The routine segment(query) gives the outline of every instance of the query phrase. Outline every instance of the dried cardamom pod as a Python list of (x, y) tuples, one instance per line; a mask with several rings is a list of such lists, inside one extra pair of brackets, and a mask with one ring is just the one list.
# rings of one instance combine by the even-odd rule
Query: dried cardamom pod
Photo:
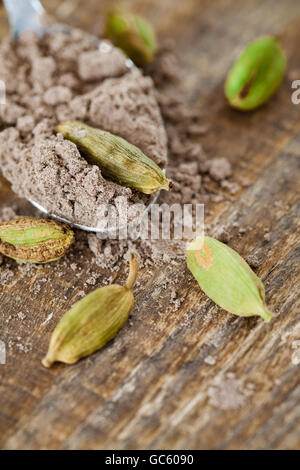
[(32, 263), (47, 263), (61, 258), (67, 251), (74, 242), (74, 234), (72, 230), (64, 224), (59, 223), (54, 220), (48, 220), (31, 217), (25, 217), (6, 222), (0, 223), (0, 252), (6, 256), (16, 260)]
[(224, 244), (210, 237), (198, 237), (187, 246), (187, 263), (190, 270), (198, 282), (202, 290), (218, 305), (229, 312), (239, 316), (261, 316), (265, 322), (269, 322), (274, 315), (268, 309), (265, 302), (265, 290), (262, 282), (255, 274), (239, 254)]
[(286, 58), (277, 38), (269, 36), (260, 38), (248, 45), (230, 71), (225, 84), (225, 94), (230, 105), (235, 108), (242, 110), (252, 110), (264, 104), (276, 91), (283, 79), (286, 67)]
[(68, 364), (76, 363), (79, 359), (90, 355), (104, 346), (109, 341), (115, 337), (117, 333), (125, 324), (131, 312), (134, 305), (133, 289), (136, 279), (139, 266), (139, 256), (132, 252), (130, 262), (130, 269), (127, 281), (124, 286), (116, 285), (112, 285), (100, 288), (91, 293), (73, 305), (73, 307), (64, 315), (55, 329), (52, 335), (48, 352), (42, 363), (47, 368), (51, 367), (54, 362), (62, 362)]
[(162, 189), (169, 190), (172, 186), (172, 182), (166, 178), (165, 174), (158, 165), (149, 158), (139, 149), (125, 140), (108, 132), (91, 127), (79, 121), (65, 121), (57, 126), (56, 131), (75, 144), (89, 163), (99, 166), (104, 176), (116, 181), (120, 184), (137, 190), (146, 194), (151, 194)]
[(143, 18), (133, 14), (121, 7), (116, 7), (108, 11), (106, 23), (106, 36), (112, 41), (114, 45), (122, 49), (137, 65), (142, 66), (150, 64), (153, 60), (157, 49), (155, 32), (150, 24)]

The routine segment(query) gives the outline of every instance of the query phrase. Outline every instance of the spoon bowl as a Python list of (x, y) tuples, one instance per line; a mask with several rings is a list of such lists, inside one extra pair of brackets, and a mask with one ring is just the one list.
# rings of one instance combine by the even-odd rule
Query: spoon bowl
[[(47, 17), (45, 10), (39, 0), (4, 0), (4, 4), (8, 15), (11, 27), (11, 33), (14, 38), (17, 38), (21, 32), (30, 30), (35, 32), (41, 36), (47, 33), (51, 33), (57, 31), (61, 33), (70, 34), (72, 29), (66, 26), (45, 21)], [(59, 221), (66, 223), (74, 227), (85, 231), (98, 233), (105, 237), (115, 230), (116, 226), (104, 230), (97, 227), (92, 227), (73, 222), (65, 218), (49, 212), (38, 202), (28, 199), (29, 202), (40, 211)], [(111, 44), (107, 41), (99, 39), (85, 32), (85, 36), (92, 42), (98, 45), (99, 49), (108, 53), (112, 50)], [(152, 205), (156, 202), (160, 192), (157, 192), (145, 209), (145, 213), (149, 210)], [(126, 62), (126, 67), (129, 69), (137, 68), (129, 57)], [(124, 228), (126, 224), (116, 228), (120, 229)]]

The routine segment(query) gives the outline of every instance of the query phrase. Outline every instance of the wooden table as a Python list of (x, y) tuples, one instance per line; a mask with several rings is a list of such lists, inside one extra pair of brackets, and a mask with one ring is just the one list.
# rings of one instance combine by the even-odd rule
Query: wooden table
[[(265, 282), (268, 304), (279, 315), (268, 325), (258, 318), (239, 318), (217, 309), (192, 281), (184, 264), (176, 268), (172, 275), (181, 277), (176, 291), (182, 302), (177, 312), (170, 305), (170, 293), (160, 288), (168, 268), (154, 270), (152, 276), (141, 274), (142, 285), (137, 291), (135, 308), (131, 321), (103, 351), (73, 366), (59, 365), (50, 370), (42, 369), (40, 362), (47, 348), (50, 335), (59, 318), (76, 300), (91, 272), (98, 275), (97, 286), (106, 275), (90, 264), (90, 253), (86, 247), (79, 255), (80, 276), (76, 277), (69, 262), (21, 272), (15, 262), (7, 260), (0, 268), (2, 283), (0, 290), (0, 338), (7, 345), (7, 363), (0, 366), (0, 442), (3, 449), (296, 449), (300, 443), (300, 386), (299, 381), (300, 331), (299, 322), (299, 201), (300, 107), (291, 103), (291, 80), (300, 78), (300, 0), (214, 0), (131, 0), (126, 3), (152, 20), (162, 38), (173, 38), (176, 42), (181, 63), (182, 86), (188, 101), (197, 105), (210, 130), (201, 140), (209, 157), (224, 156), (231, 160), (237, 180), (249, 179), (250, 185), (222, 203), (217, 204), (209, 219), (225, 227), (233, 236), (230, 243), (244, 256), (254, 253), (261, 263), (257, 273)], [(288, 74), (278, 94), (266, 106), (254, 113), (242, 114), (230, 110), (224, 102), (222, 87), (227, 70), (246, 43), (264, 33), (280, 33), (289, 58)], [(59, 19), (95, 33), (100, 30), (106, 1), (92, 0), (65, 1), (45, 0), (44, 5)], [(3, 180), (1, 187), (1, 202), (6, 205), (15, 198)], [(3, 7), (0, 16), (1, 37), (8, 31)], [(263, 240), (266, 230), (270, 235), (270, 241)], [(247, 231), (238, 232), (235, 222)]]

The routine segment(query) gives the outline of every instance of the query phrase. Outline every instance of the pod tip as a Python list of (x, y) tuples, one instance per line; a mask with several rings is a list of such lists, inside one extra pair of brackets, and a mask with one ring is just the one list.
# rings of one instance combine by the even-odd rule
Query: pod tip
[(53, 361), (48, 358), (48, 356), (44, 356), (46, 357), (41, 361), (43, 366), (46, 368), (50, 368), (53, 364)]
[(274, 316), (273, 312), (272, 312), (266, 307), (264, 307), (264, 308), (259, 315), (262, 317), (265, 322), (265, 323), (269, 323)]
[(124, 287), (130, 290), (132, 290), (136, 281), (137, 276), (140, 263), (140, 258), (137, 252), (132, 252), (130, 256), (130, 266), (128, 278), (126, 283)]

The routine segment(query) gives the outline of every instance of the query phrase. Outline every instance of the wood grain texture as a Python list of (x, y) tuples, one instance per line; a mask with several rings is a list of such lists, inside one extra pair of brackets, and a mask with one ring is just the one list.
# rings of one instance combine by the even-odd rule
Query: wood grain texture
[[(291, 76), (300, 70), (300, 4), (298, 0), (279, 2), (275, 0), (202, 0), (144, 0), (128, 0), (126, 4), (150, 18), (162, 37), (175, 39), (181, 63), (182, 85), (187, 100), (196, 105), (210, 131), (201, 140), (209, 156), (225, 156), (231, 160), (237, 181), (249, 180), (249, 185), (213, 208), (207, 219), (212, 228), (222, 226), (233, 236), (229, 244), (244, 256), (255, 255), (259, 261), (257, 273), (265, 282), (268, 305), (278, 316), (267, 326), (258, 318), (237, 318), (217, 308), (200, 290), (184, 264), (141, 273), (141, 285), (136, 290), (136, 305), (130, 322), (104, 350), (88, 359), (70, 367), (59, 365), (48, 371), (41, 368), (40, 361), (47, 348), (50, 335), (59, 318), (77, 300), (88, 278), (95, 275), (99, 286), (106, 274), (90, 263), (90, 251), (86, 248), (53, 265), (20, 271), (14, 262), (6, 260), (0, 268), (0, 339), (8, 345), (6, 366), (0, 364), (0, 447), (6, 449), (294, 449), (300, 448), (300, 376), (297, 358), (300, 337), (299, 314), (299, 205), (300, 107), (291, 103)], [(280, 33), (289, 58), (289, 72), (279, 92), (266, 106), (254, 113), (243, 114), (230, 110), (224, 102), (222, 87), (225, 75), (236, 55), (250, 39), (265, 33)], [(103, 13), (108, 1), (91, 0), (66, 2), (47, 0), (43, 4), (61, 20), (95, 33), (101, 30)], [(177, 295), (182, 301), (178, 310), (174, 311), (169, 292), (160, 287), (166, 277), (177, 280)], [(0, 203), (6, 205), (15, 199), (5, 180), (0, 181)], [(0, 35), (6, 34), (7, 24), (1, 8), (0, 15)], [(76, 277), (71, 266), (75, 258), (81, 269)], [(125, 268), (116, 277), (119, 282), (125, 278)], [(24, 213), (30, 212), (30, 204), (24, 204)], [(270, 233), (270, 241), (263, 239), (266, 232)], [(13, 276), (4, 277), (8, 267)], [(20, 312), (26, 317), (21, 322)]]

